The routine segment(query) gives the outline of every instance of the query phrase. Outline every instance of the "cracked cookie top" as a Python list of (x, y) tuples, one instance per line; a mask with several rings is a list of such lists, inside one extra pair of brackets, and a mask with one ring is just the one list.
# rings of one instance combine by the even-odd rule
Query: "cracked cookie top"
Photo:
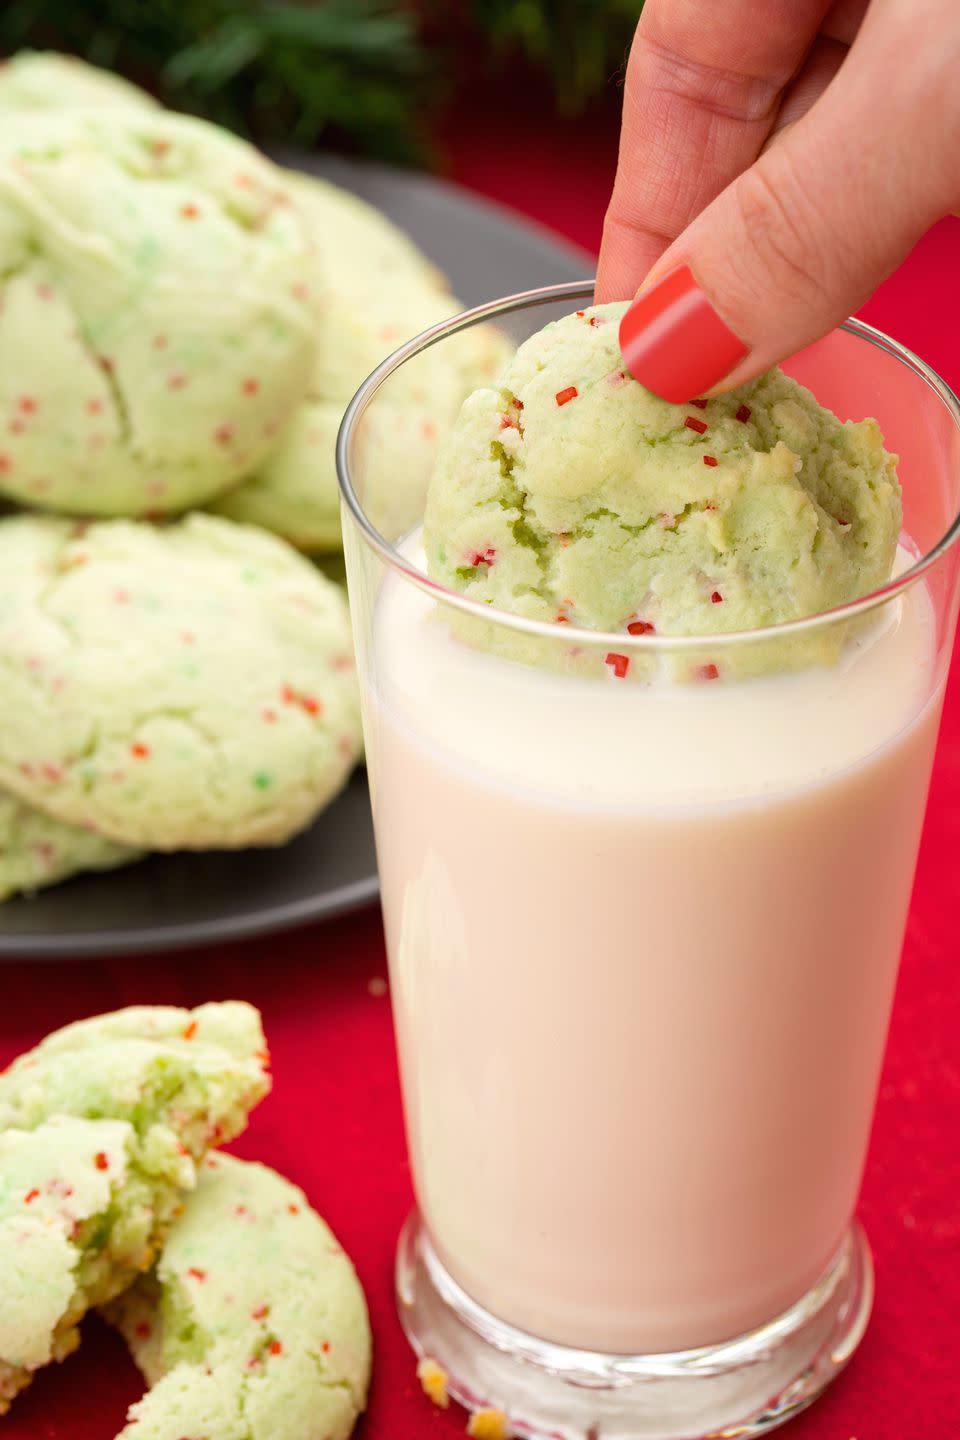
[[(308, 395), (258, 473), (214, 503), (217, 512), (234, 519), (264, 525), (306, 551), (333, 551), (341, 547), (339, 494), (334, 463), (335, 440), (346, 404), (369, 373), (403, 341), (463, 308), (446, 287), (445, 281), (405, 233), (360, 198), (314, 177), (286, 173), (285, 180), (314, 237), (320, 263), (318, 294), (323, 319)], [(475, 326), (425, 352), (393, 373), (367, 418), (365, 460), (369, 472), (376, 468), (381, 520), (420, 501), (442, 439), (449, 430), (463, 400), (477, 385), (489, 383), (511, 354), (507, 339), (490, 326)]]
[(198, 513), (165, 528), (123, 520), (86, 524), (52, 517), (16, 516), (0, 521), (0, 652), (5, 702), (0, 711), (0, 785), (51, 815), (122, 843), (152, 849), (213, 848), (280, 843), (308, 823), (344, 783), (359, 753), (359, 720), (349, 617), (343, 592), (282, 542), (260, 531)]
[(618, 303), (581, 310), (548, 326), (523, 344), (494, 387), (477, 390), (465, 403), (431, 481), (424, 532), (427, 566), (434, 579), (481, 602), (531, 618), (635, 634), (713, 634), (775, 624), (819, 612), (867, 593), (890, 578), (901, 522), (900, 485), (876, 421), (842, 422), (810, 393), (777, 369), (728, 394), (679, 406), (658, 399), (626, 373), (618, 347), (618, 323), (626, 305)]
[(21, 113), (0, 132), (0, 493), (32, 506), (99, 515), (172, 513), (220, 494), (261, 462), (306, 390), (315, 344), (315, 310), (310, 290), (316, 268), (306, 231), (277, 170), (251, 147), (207, 123), (151, 108)]

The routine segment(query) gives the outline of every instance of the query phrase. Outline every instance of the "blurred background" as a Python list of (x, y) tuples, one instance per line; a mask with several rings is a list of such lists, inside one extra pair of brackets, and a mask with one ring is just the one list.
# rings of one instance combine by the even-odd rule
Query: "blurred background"
[(599, 125), (610, 110), (642, 0), (359, 0), (150, 0), (100, 0), (89, 6), (71, 0), (7, 0), (0, 8), (0, 54), (26, 47), (66, 50), (129, 77), (172, 107), (203, 115), (260, 141), (316, 145), (394, 162), (444, 166), (444, 148), (438, 136), (468, 108), (479, 128), (519, 107), (544, 119), (554, 113), (565, 124)]

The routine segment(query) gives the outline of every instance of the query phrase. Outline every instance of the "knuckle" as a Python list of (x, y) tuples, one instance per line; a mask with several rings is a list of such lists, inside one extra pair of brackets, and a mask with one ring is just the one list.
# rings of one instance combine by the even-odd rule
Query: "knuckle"
[(742, 261), (752, 274), (754, 284), (763, 284), (766, 277), (779, 296), (805, 302), (822, 300), (833, 288), (829, 281), (842, 262), (840, 254), (832, 247), (828, 257), (822, 245), (814, 200), (806, 194), (789, 167), (781, 164), (775, 168), (759, 163), (740, 176), (734, 192), (739, 226), (743, 234)]
[(648, 61), (647, 88), (694, 106), (705, 113), (743, 123), (754, 123), (770, 118), (787, 75), (755, 75), (746, 71), (711, 64), (697, 57), (692, 49), (669, 46), (641, 33), (641, 45)]

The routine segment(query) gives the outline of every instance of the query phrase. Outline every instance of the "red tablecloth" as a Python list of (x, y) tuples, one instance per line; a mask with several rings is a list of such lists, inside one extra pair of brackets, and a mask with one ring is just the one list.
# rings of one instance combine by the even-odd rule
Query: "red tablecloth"
[[(393, 1313), (391, 1279), (394, 1240), (410, 1201), (388, 1002), (369, 983), (386, 973), (379, 917), (372, 913), (272, 940), (156, 959), (5, 966), (1, 972), (0, 1065), (54, 1027), (85, 1015), (136, 1002), (194, 1004), (210, 998), (246, 997), (262, 1008), (275, 1060), (275, 1092), (256, 1115), (237, 1151), (275, 1165), (303, 1185), (354, 1256), (370, 1302), (376, 1343), (375, 1380), (364, 1433), (372, 1440), (463, 1434), (463, 1414), (436, 1411), (419, 1392), (412, 1361)], [(947, 706), (861, 1211), (875, 1250), (879, 1290), (873, 1322), (857, 1358), (829, 1395), (786, 1432), (798, 1440), (953, 1440), (960, 1421), (960, 1060), (960, 986), (956, 982), (957, 866), (960, 861), (960, 682), (955, 675)], [(612, 169), (611, 140), (586, 127), (515, 128), (492, 136), (489, 128), (456, 141), (449, 164), (455, 178), (527, 212), (595, 249)], [(111, 1440), (141, 1386), (119, 1340), (91, 1321), (79, 1356), (42, 1374), (1, 1426), (8, 1440)], [(960, 371), (956, 287), (960, 264), (960, 221), (940, 225), (862, 313), (912, 347), (958, 386)]]

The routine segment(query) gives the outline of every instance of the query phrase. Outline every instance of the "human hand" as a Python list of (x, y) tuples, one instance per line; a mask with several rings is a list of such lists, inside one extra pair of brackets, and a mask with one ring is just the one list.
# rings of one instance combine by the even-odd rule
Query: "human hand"
[(960, 14), (953, 0), (712, 0), (646, 0), (629, 59), (617, 177), (605, 223), (597, 282), (597, 301), (627, 298), (644, 286), (621, 327), (621, 346), (630, 371), (653, 391), (676, 403), (743, 383), (824, 334), (858, 308), (933, 222), (960, 207)]

